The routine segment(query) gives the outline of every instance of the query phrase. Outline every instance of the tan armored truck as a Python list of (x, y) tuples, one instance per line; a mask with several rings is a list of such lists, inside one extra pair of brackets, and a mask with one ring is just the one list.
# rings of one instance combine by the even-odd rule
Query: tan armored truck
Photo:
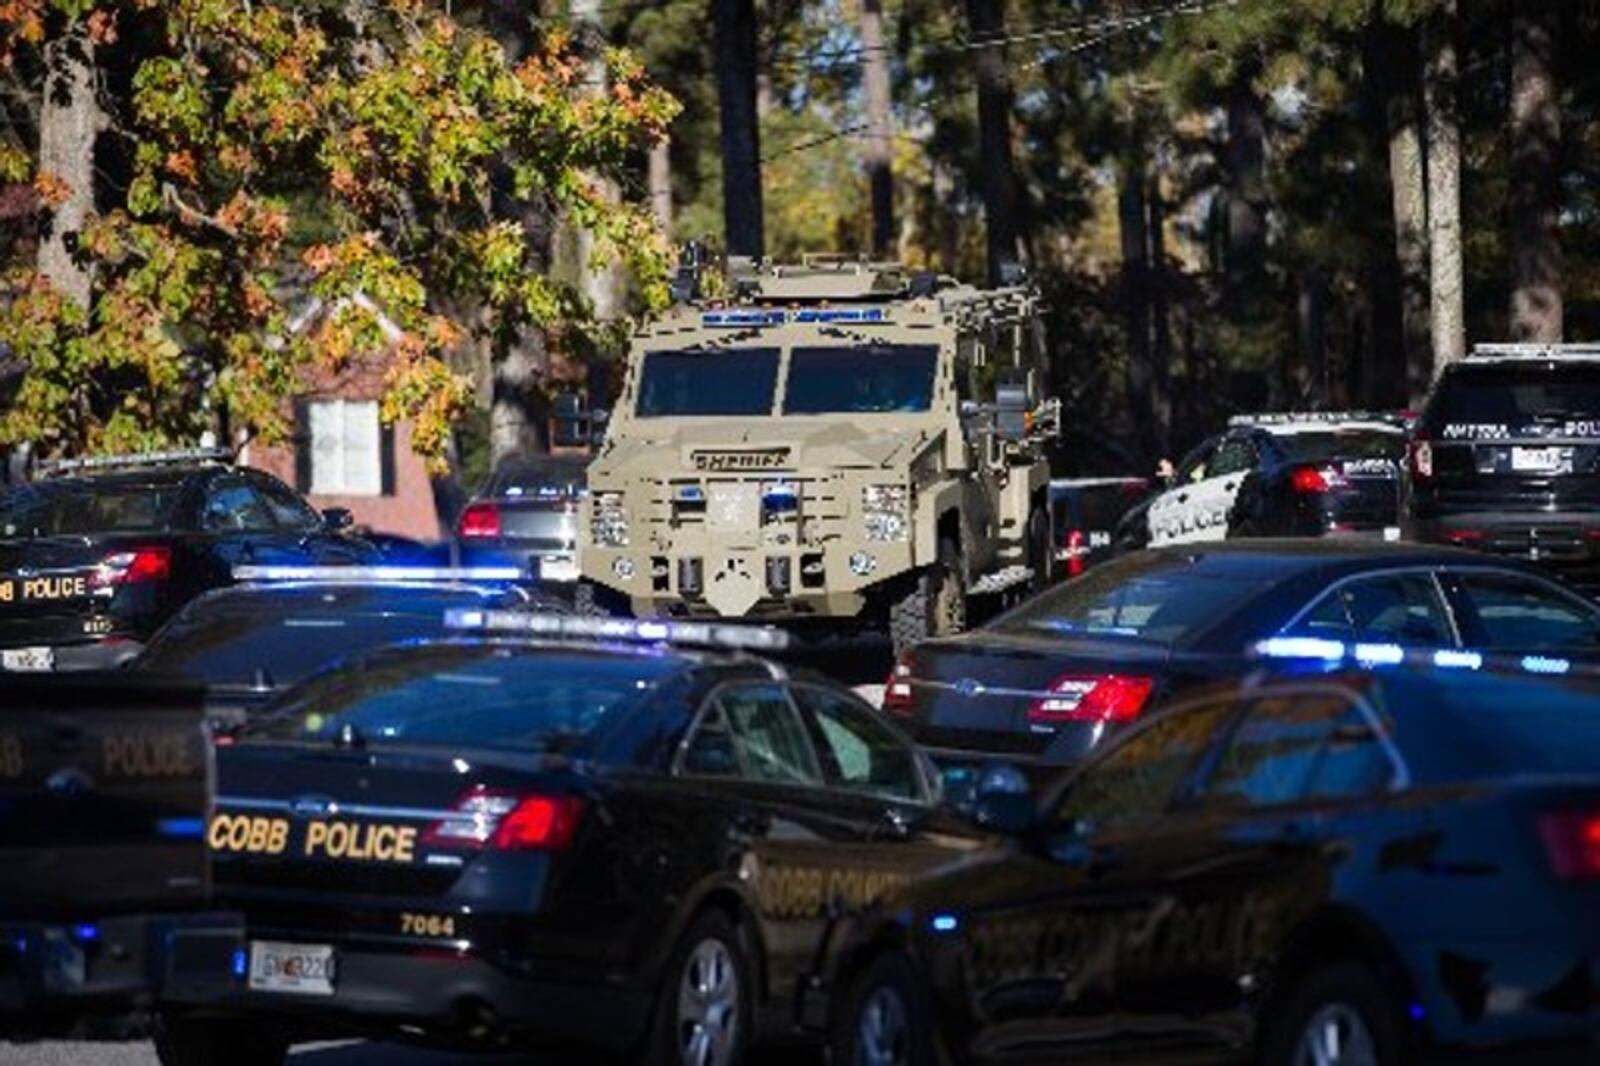
[(623, 389), (593, 464), (580, 522), (579, 609), (629, 611), (639, 617), (754, 619), (779, 623), (828, 622), (889, 629), (897, 646), (965, 628), (970, 603), (1048, 583), (1053, 555), (1043, 441), (1059, 432), (1059, 404), (1037, 400), (1037, 296), (1024, 285), (985, 292), (934, 275), (911, 275), (897, 266), (811, 259), (801, 266), (735, 267), (726, 302), (686, 302), (640, 330), (632, 345)]

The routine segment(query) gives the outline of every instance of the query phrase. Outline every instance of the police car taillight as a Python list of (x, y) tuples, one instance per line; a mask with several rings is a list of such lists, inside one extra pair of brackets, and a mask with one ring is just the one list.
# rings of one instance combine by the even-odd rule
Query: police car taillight
[(1070, 674), (1056, 678), (1049, 687), (1050, 695), (1034, 700), (1029, 709), (1029, 721), (1037, 723), (1053, 723), (1075, 721), (1106, 723), (1125, 723), (1136, 719), (1144, 708), (1154, 687), (1154, 680), (1148, 677), (1120, 675), (1086, 675)]
[(459, 535), (463, 538), (495, 538), (502, 535), (501, 511), (498, 505), (491, 502), (472, 504), (462, 514), (459, 525)]
[(1320, 495), (1348, 485), (1348, 481), (1339, 469), (1332, 467), (1303, 466), (1295, 469), (1291, 475), (1291, 485), (1296, 492), (1309, 495)]
[(1588, 812), (1564, 812), (1545, 814), (1539, 820), (1539, 830), (1554, 873), (1562, 879), (1600, 880), (1600, 813)]
[(1064, 544), (1064, 554), (1067, 565), (1067, 576), (1072, 577), (1080, 576), (1085, 570), (1087, 557), (1090, 552), (1086, 535), (1083, 530), (1074, 528), (1067, 531)]
[(436, 822), (423, 834), (423, 845), (452, 848), (485, 848), (504, 851), (537, 850), (555, 851), (565, 849), (572, 841), (582, 816), (584, 802), (578, 797), (558, 795), (530, 795), (479, 787), (467, 792), (454, 806), (452, 815)]
[(907, 656), (902, 655), (896, 662), (886, 683), (882, 706), (883, 711), (893, 714), (908, 715), (912, 712), (914, 700), (912, 684), (912, 668)]
[(114, 553), (101, 560), (90, 577), (90, 587), (95, 588), (115, 588), (124, 585), (163, 580), (170, 578), (171, 564), (170, 548), (162, 547), (148, 547)]

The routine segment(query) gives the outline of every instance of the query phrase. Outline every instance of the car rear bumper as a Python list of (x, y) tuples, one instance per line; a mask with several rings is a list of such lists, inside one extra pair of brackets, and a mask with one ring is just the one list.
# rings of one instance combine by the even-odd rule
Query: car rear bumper
[(1412, 518), (1407, 531), (1411, 539), (1423, 542), (1475, 548), (1492, 554), (1536, 563), (1586, 588), (1600, 588), (1600, 515), (1577, 516), (1542, 513), (1502, 513), (1464, 512)]
[(65, 922), (17, 922), (0, 920), (0, 1033), (38, 1036), (114, 1032), (148, 1010), (162, 997), (194, 995), (227, 983), (236, 953), (244, 942), (243, 918), (225, 911), (177, 915), (130, 915)]
[(267, 1019), (291, 1033), (310, 1036), (349, 1034), (404, 1036), (444, 1045), (492, 1044), (507, 1037), (521, 1044), (544, 1046), (581, 1046), (619, 1052), (634, 1046), (644, 1035), (654, 1000), (647, 989), (544, 971), (534, 962), (524, 972), (442, 946), (425, 950), (337, 946), (337, 974), (332, 995), (319, 996), (250, 990), (243, 975), (179, 1002), (185, 1008), (211, 1014), (244, 1014)]

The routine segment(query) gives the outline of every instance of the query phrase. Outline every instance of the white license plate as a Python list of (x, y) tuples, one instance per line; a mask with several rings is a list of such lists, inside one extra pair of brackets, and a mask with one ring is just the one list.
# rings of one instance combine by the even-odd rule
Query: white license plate
[(250, 945), (250, 966), (248, 983), (250, 990), (314, 996), (333, 996), (337, 965), (334, 947), (325, 945), (310, 945), (263, 941), (252, 941)]
[(551, 556), (537, 558), (535, 572), (538, 579), (550, 582), (575, 582), (578, 578), (578, 569), (575, 559), (569, 557)]
[(1514, 447), (1511, 454), (1511, 465), (1514, 472), (1555, 474), (1571, 472), (1571, 449), (1557, 447), (1548, 447), (1536, 448)]
[(9, 649), (0, 651), (0, 669), (15, 672), (47, 672), (54, 669), (54, 650), (49, 647), (29, 647), (31, 648)]

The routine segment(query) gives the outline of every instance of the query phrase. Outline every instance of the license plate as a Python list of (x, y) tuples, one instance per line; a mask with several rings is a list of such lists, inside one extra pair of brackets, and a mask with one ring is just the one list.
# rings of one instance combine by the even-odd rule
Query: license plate
[(563, 556), (538, 557), (534, 561), (534, 572), (538, 579), (550, 582), (575, 582), (578, 578), (578, 569), (574, 558)]
[(330, 996), (334, 994), (337, 964), (334, 947), (326, 945), (310, 945), (262, 941), (252, 941), (250, 945), (250, 965), (248, 985), (251, 990), (312, 996)]
[(1392, 526), (1388, 526), (1383, 529), (1383, 540), (1387, 542), (1396, 542), (1400, 541), (1402, 532), (1399, 527)]
[(1517, 447), (1512, 449), (1511, 458), (1512, 471), (1526, 473), (1555, 474), (1569, 473), (1572, 468), (1571, 449), (1558, 447), (1543, 447), (1535, 448)]
[(32, 647), (26, 648), (0, 650), (0, 669), (12, 672), (48, 672), (54, 669), (54, 653), (51, 647)]

